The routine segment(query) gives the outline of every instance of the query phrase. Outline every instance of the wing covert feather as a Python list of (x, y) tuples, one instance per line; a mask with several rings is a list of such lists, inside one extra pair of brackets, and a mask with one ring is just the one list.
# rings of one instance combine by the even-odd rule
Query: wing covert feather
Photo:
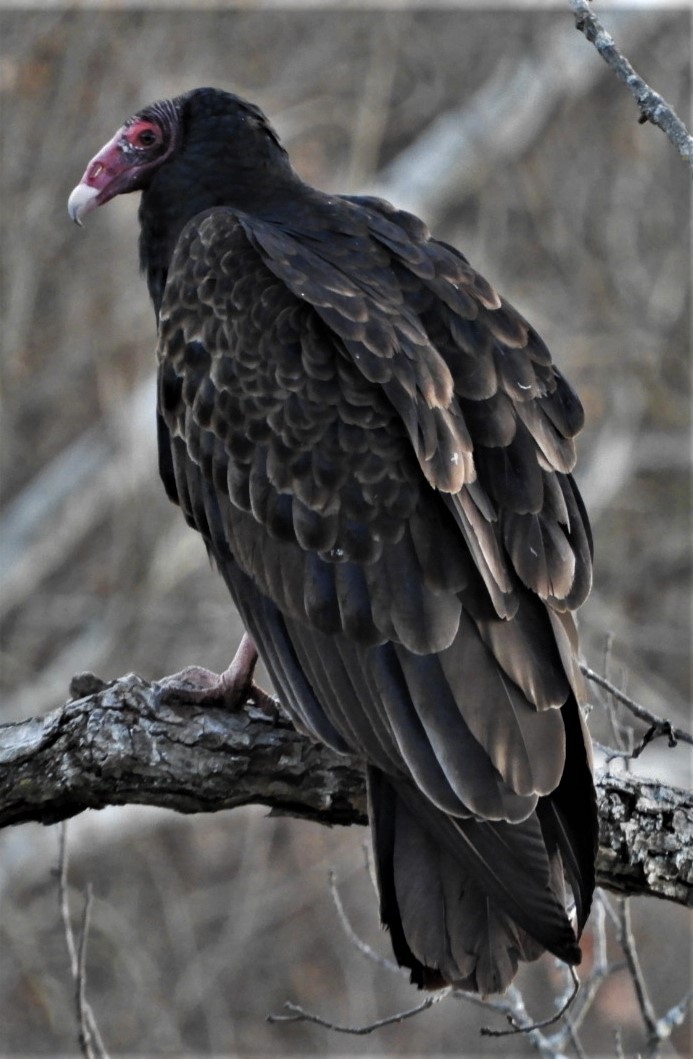
[[(188, 226), (171, 270), (159, 324), (161, 464), (167, 491), (204, 536), (296, 724), (341, 752), (349, 748), (396, 782), (391, 824), (373, 807), (381, 831), (393, 827), (379, 866), (382, 899), (396, 950), (424, 983), (434, 966), (446, 977), (486, 991), (507, 985), (520, 959), (534, 959), (545, 946), (574, 960), (576, 942), (562, 906), (562, 864), (587, 905), (570, 810), (538, 810), (560, 783), (570, 753), (563, 713), (580, 689), (569, 610), (587, 595), (592, 548), (586, 516), (570, 476), (581, 415), (576, 397), (557, 371), (540, 337), (454, 249), (430, 239), (422, 223), (374, 200), (340, 200), (351, 205), (328, 240), (316, 230), (308, 239), (258, 219), (217, 209)], [(514, 861), (519, 892), (513, 892), (493, 862), (502, 855)], [(410, 867), (424, 849), (428, 858), (416, 874)], [(416, 916), (425, 890), (427, 911)], [(477, 819), (496, 829), (478, 832)]]

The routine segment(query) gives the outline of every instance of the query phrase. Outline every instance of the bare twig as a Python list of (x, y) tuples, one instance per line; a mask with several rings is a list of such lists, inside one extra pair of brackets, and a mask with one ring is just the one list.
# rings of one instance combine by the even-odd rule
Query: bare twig
[[(603, 908), (613, 928), (618, 932), (619, 928), (619, 914), (615, 907), (613, 902), (609, 896), (602, 890), (596, 890), (599, 900), (599, 902)], [(606, 944), (606, 937), (603, 942)]]
[[(556, 999), (557, 1010), (555, 1014), (539, 1022), (532, 1021), (527, 1014), (521, 992), (516, 989), (507, 997), (485, 998), (457, 989), (441, 991), (440, 1000), (448, 991), (457, 999), (471, 1002), (487, 1010), (503, 1014), (513, 1027), (509, 1030), (481, 1029), (483, 1035), (499, 1037), (521, 1032), (527, 1035), (539, 1052), (547, 1057), (559, 1057), (566, 1042), (570, 1041), (578, 1059), (584, 1059), (584, 1052), (576, 1032), (589, 1010), (601, 984), (609, 974), (620, 968), (623, 964), (609, 964), (607, 958), (605, 922), (605, 903), (598, 891), (593, 926), (596, 953), (595, 964), (581, 989), (574, 969), (562, 963), (568, 975), (568, 986), (564, 993)], [(391, 972), (401, 975), (408, 973), (376, 952), (357, 935), (345, 911), (337, 885), (335, 869), (330, 869), (328, 877), (330, 892), (341, 924), (349, 941), (364, 956)], [(340, 1032), (367, 1033), (380, 1026), (401, 1020), (403, 1014), (399, 1013), (379, 1023), (373, 1023), (355, 1029), (340, 1027), (317, 1015), (308, 1013), (294, 1005), (287, 1003), (288, 1015), (270, 1016), (270, 1021), (293, 1021), (301, 1018)], [(549, 1038), (539, 1031), (553, 1024), (565, 1017), (565, 1028)], [(432, 1005), (424, 1003), (406, 1011), (406, 1018), (418, 1014)]]
[[(616, 708), (616, 700), (610, 694), (604, 701), (604, 707), (609, 726), (611, 742), (611, 747), (618, 749), (618, 755), (608, 751), (607, 761), (611, 760), (616, 756), (621, 756), (627, 760), (632, 750), (633, 742), (633, 729), (618, 718)], [(613, 650), (614, 636), (612, 632), (608, 632), (605, 639), (603, 667), (603, 675), (606, 680), (611, 680), (612, 654)]]
[[(514, 1025), (525, 1027), (526, 1038), (539, 1053), (549, 1059), (566, 1059), (563, 1051), (555, 1046), (554, 1039), (548, 1037), (542, 1033), (540, 1028), (534, 1024), (527, 1011), (523, 995), (515, 985), (509, 987), (505, 994), (499, 999), (482, 1001), (483, 1006), (500, 1012), (505, 1015), (506, 1019)], [(490, 1031), (482, 1029), (482, 1033), (499, 1036), (512, 1031)]]
[(567, 997), (560, 998), (558, 1010), (551, 1016), (539, 1021), (534, 1021), (524, 1016), (519, 1019), (514, 1011), (507, 1011), (506, 1016), (511, 1028), (507, 1030), (497, 1030), (487, 1027), (482, 1027), (481, 1031), (482, 1035), (494, 1037), (501, 1037), (513, 1035), (519, 1033), (529, 1034), (537, 1030), (553, 1025), (563, 1017), (569, 1009), (578, 993), (580, 982), (575, 970), (571, 967), (569, 971), (571, 978), (571, 986)]
[(77, 1010), (80, 1029), (80, 1043), (85, 1053), (91, 1059), (105, 1054), (99, 1037), (98, 1030), (90, 1007), (86, 999), (86, 960), (92, 896), (91, 886), (88, 885), (84, 905), (78, 954), (77, 995)]
[(656, 1015), (647, 988), (637, 952), (636, 945), (632, 930), (629, 899), (624, 897), (618, 899), (619, 915), (619, 941), (625, 957), (628, 970), (633, 984), (642, 1018), (646, 1028), (649, 1046), (653, 1055), (657, 1055), (659, 1039)]
[(693, 989), (689, 989), (681, 1001), (675, 1005), (663, 1016), (657, 1022), (657, 1030), (659, 1040), (664, 1040), (669, 1038), (673, 1029), (682, 1024), (689, 1006), (693, 997)]
[(620, 1027), (616, 1027), (613, 1034), (614, 1038), (614, 1043), (616, 1054), (616, 1059), (626, 1059), (623, 1048), (622, 1037), (622, 1032)]
[(590, 8), (586, 0), (570, 0), (570, 5), (575, 15), (576, 26), (595, 47), (601, 56), (621, 81), (625, 83), (638, 104), (641, 123), (648, 121), (662, 129), (671, 142), (693, 170), (693, 138), (672, 107), (637, 74), (630, 63), (618, 50), (613, 39)]
[[(648, 1054), (653, 1057), (659, 1054), (659, 1045), (670, 1037), (674, 1029), (682, 1023), (693, 995), (693, 989), (689, 990), (678, 1004), (673, 1005), (665, 1015), (658, 1019), (648, 994), (637, 952), (630, 921), (630, 906), (627, 898), (621, 898), (616, 909), (606, 894), (597, 890), (594, 910), (592, 914), (593, 930), (597, 944), (597, 953), (592, 974), (600, 972), (600, 982), (610, 972), (626, 967), (631, 975), (638, 1003), (645, 1025), (648, 1043)], [(625, 958), (621, 963), (608, 964), (606, 960), (606, 932), (604, 928), (604, 915), (609, 917), (615, 930)], [(624, 1056), (620, 1030), (615, 1030), (616, 1057)]]
[[(658, 735), (667, 735), (671, 747), (675, 746), (679, 741), (688, 743), (693, 745), (693, 735), (673, 726), (669, 720), (659, 717), (638, 703), (608, 680), (593, 670), (587, 664), (580, 662), (580, 671), (592, 682), (604, 689), (635, 716), (651, 725), (650, 731), (644, 738), (644, 745)], [(637, 756), (642, 750), (643, 746), (633, 752), (633, 756)]]
[(67, 824), (64, 820), (59, 827), (59, 868), (58, 872), (59, 886), (59, 904), (72, 977), (76, 980), (78, 972), (78, 963), (77, 948), (72, 927), (69, 907), (68, 890), (68, 859), (67, 836)]
[(614, 963), (608, 961), (607, 946), (606, 919), (609, 903), (602, 891), (596, 890), (593, 910), (591, 914), (591, 929), (594, 940), (594, 965), (583, 982), (582, 987), (571, 1010), (565, 1013), (566, 1026), (551, 1037), (550, 1042), (561, 1051), (569, 1040), (577, 1053), (582, 1050), (577, 1034), (580, 1027), (589, 1012), (601, 986), (608, 976), (623, 967), (623, 962)]
[(357, 935), (353, 928), (344, 908), (336, 883), (336, 872), (332, 867), (328, 874), (328, 883), (330, 891), (337, 913), (340, 922), (347, 937), (363, 956), (389, 971), (401, 975), (406, 975), (408, 972), (377, 952)]
[(271, 1023), (284, 1022), (307, 1021), (337, 1032), (352, 1035), (367, 1035), (380, 1028), (400, 1022), (417, 1015), (433, 1006), (450, 994), (451, 989), (447, 988), (433, 994), (429, 994), (421, 1003), (413, 1007), (367, 1024), (359, 1026), (345, 1026), (334, 1023), (315, 1014), (307, 1012), (299, 1006), (289, 1002), (284, 1003), (286, 1014), (268, 1015), (266, 1020)]
[(62, 821), (59, 832), (59, 902), (71, 972), (75, 987), (75, 996), (80, 1048), (85, 1059), (108, 1059), (106, 1051), (92, 1010), (86, 998), (86, 963), (89, 923), (92, 899), (91, 888), (88, 888), (84, 906), (79, 944), (76, 943), (71, 921), (68, 891), (68, 862), (67, 825)]

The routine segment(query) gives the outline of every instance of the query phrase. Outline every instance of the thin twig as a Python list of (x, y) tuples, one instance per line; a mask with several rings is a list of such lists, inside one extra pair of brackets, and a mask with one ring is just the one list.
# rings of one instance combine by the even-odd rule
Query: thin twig
[[(633, 732), (632, 727), (626, 727), (625, 723), (621, 723), (617, 715), (615, 702), (613, 696), (609, 696), (604, 703), (604, 707), (610, 730), (612, 746), (618, 749), (618, 756), (623, 757), (628, 765), (628, 755), (633, 743)], [(611, 681), (612, 657), (614, 638), (613, 632), (609, 631), (606, 636), (604, 649), (603, 670), (604, 679)], [(612, 755), (606, 760), (611, 760)]]
[[(426, 1010), (453, 992), (450, 986), (427, 996), (422, 1002), (411, 1008), (368, 1024), (354, 1027), (343, 1026), (333, 1023), (319, 1015), (307, 1012), (299, 1006), (288, 1002), (283, 1005), (287, 1014), (267, 1015), (267, 1022), (307, 1021), (337, 1032), (354, 1035), (366, 1035), (382, 1027), (403, 1021)], [(342, 927), (349, 940), (362, 955), (384, 968), (399, 975), (406, 974), (406, 969), (401, 968), (378, 953), (359, 937), (350, 923), (337, 888), (336, 871), (332, 867), (328, 874), (329, 889)]]
[(580, 991), (572, 1010), (566, 1013), (566, 1028), (560, 1031), (550, 1039), (558, 1047), (562, 1047), (569, 1038), (578, 1052), (577, 1032), (591, 1008), (595, 998), (603, 982), (613, 973), (624, 966), (622, 962), (616, 963), (609, 962), (608, 958), (606, 924), (606, 915), (609, 910), (606, 898), (601, 890), (597, 890), (591, 918), (591, 929), (594, 940), (594, 962), (591, 970), (584, 980)]
[[(606, 913), (614, 915), (604, 895), (597, 891), (592, 929), (595, 937), (595, 964), (576, 995), (575, 986), (576, 976), (573, 968), (565, 966), (570, 976), (570, 987), (559, 1001), (560, 1007), (556, 1014), (543, 1022), (532, 1022), (525, 1008), (523, 996), (515, 987), (511, 987), (504, 998), (488, 1002), (484, 1005), (502, 1012), (514, 1028), (510, 1030), (497, 1031), (485, 1029), (481, 1032), (491, 1036), (503, 1036), (522, 1031), (537, 1050), (548, 1056), (563, 1056), (566, 1045), (570, 1042), (579, 1058), (584, 1053), (577, 1032), (592, 1006), (598, 990), (609, 975), (623, 967), (624, 963), (612, 963), (608, 962), (606, 928)], [(566, 1025), (551, 1036), (542, 1035), (541, 1029), (559, 1020), (561, 1016), (565, 1017)]]
[(553, 1042), (534, 1026), (527, 1011), (521, 991), (515, 986), (511, 985), (503, 997), (495, 1001), (488, 1000), (485, 1005), (504, 1014), (507, 1020), (525, 1027), (526, 1038), (536, 1050), (552, 1059), (565, 1059), (564, 1053), (554, 1047)]
[(594, 671), (582, 661), (579, 668), (585, 677), (608, 692), (638, 718), (650, 724), (655, 729), (649, 737), (648, 742), (657, 734), (664, 734), (668, 736), (672, 748), (679, 741), (693, 745), (693, 735), (673, 726), (671, 722), (657, 716), (627, 695), (607, 679)]
[[(580, 986), (580, 981), (573, 967), (569, 967), (569, 971), (572, 981), (571, 989), (567, 998), (563, 1000), (560, 1007), (552, 1016), (540, 1021), (531, 1021), (527, 1016), (527, 1021), (518, 1021), (515, 1013), (509, 1010), (505, 1012), (506, 1016), (511, 1028), (506, 1030), (498, 1030), (488, 1027), (482, 1027), (480, 1033), (485, 1036), (496, 1037), (503, 1037), (520, 1033), (528, 1034), (555, 1024), (568, 1010), (578, 993)], [(515, 989), (515, 993), (520, 992)]]
[(336, 871), (332, 867), (328, 873), (328, 883), (330, 891), (342, 928), (349, 939), (362, 955), (389, 971), (401, 975), (406, 975), (407, 971), (377, 952), (356, 934), (346, 914), (336, 883)]
[(591, 928), (594, 941), (594, 955), (593, 959), (594, 965), (590, 977), (596, 971), (607, 966), (608, 962), (608, 948), (606, 927), (607, 901), (601, 889), (596, 889), (594, 897), (594, 902), (592, 910)]
[(656, 1055), (659, 1036), (655, 1012), (647, 990), (632, 931), (629, 898), (618, 898), (619, 916), (619, 940), (633, 984), (642, 1018), (646, 1028), (649, 1046)]
[(669, 1038), (673, 1029), (681, 1024), (685, 1018), (686, 1012), (693, 998), (693, 989), (690, 989), (679, 1003), (674, 1006), (663, 1016), (657, 1020), (657, 1031), (659, 1040), (664, 1040)]
[(638, 104), (641, 123), (648, 121), (660, 128), (693, 170), (693, 138), (672, 107), (637, 74), (630, 63), (617, 49), (613, 39), (590, 8), (586, 0), (568, 0), (575, 16), (576, 27), (595, 47), (601, 56), (621, 81), (625, 83)]
[(85, 1059), (109, 1059), (92, 1010), (86, 998), (86, 959), (89, 922), (92, 898), (91, 888), (87, 892), (82, 920), (82, 926), (79, 944), (76, 943), (71, 921), (68, 892), (68, 864), (67, 823), (62, 821), (59, 830), (59, 903), (71, 973), (76, 991), (75, 996), (80, 1048)]
[(566, 1012), (565, 1016), (566, 1024), (566, 1033), (578, 1059), (587, 1059), (587, 1054), (583, 1047), (575, 1026), (569, 1012)]
[(67, 821), (61, 821), (59, 828), (59, 870), (58, 874), (59, 896), (59, 905), (72, 976), (75, 981), (78, 973), (78, 963), (77, 950), (71, 923), (68, 896), (68, 884), (67, 880), (68, 870)]
[(618, 932), (619, 928), (619, 915), (617, 911), (614, 907), (613, 902), (605, 892), (601, 889), (596, 891), (600, 903), (604, 909), (614, 929)]
[(83, 911), (81, 933), (78, 951), (78, 970), (76, 982), (77, 988), (76, 992), (78, 1023), (80, 1027), (80, 1044), (84, 1053), (90, 1057), (96, 1055), (92, 1033), (87, 1014), (88, 1006), (86, 999), (86, 958), (92, 896), (91, 886), (88, 886)]
[(625, 1059), (625, 1054), (623, 1049), (622, 1036), (622, 1032), (620, 1027), (617, 1027), (614, 1031), (614, 1042), (616, 1054), (616, 1059)]
[(343, 1026), (329, 1021), (317, 1015), (307, 1012), (299, 1006), (288, 1002), (283, 1005), (287, 1014), (267, 1015), (267, 1021), (271, 1023), (282, 1022), (307, 1021), (321, 1026), (336, 1032), (352, 1035), (367, 1035), (380, 1028), (400, 1022), (417, 1015), (433, 1006), (449, 995), (451, 990), (447, 988), (433, 994), (429, 994), (421, 1003), (411, 1008), (362, 1026)]

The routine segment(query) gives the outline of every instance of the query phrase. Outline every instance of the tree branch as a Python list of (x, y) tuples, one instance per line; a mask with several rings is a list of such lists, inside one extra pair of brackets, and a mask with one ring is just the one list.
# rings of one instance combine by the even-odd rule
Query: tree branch
[(672, 107), (639, 76), (630, 63), (618, 50), (613, 39), (590, 8), (587, 0), (569, 0), (575, 16), (576, 27), (595, 47), (606, 63), (627, 86), (638, 104), (641, 124), (648, 121), (660, 128), (693, 170), (693, 138)]
[(259, 803), (286, 814), (309, 818), (328, 824), (366, 823), (367, 817), (363, 779), (355, 760), (337, 755), (299, 735), (280, 711), (247, 700), (238, 711), (195, 705), (165, 703), (161, 686), (131, 674), (107, 685), (87, 673), (73, 681), (71, 691), (77, 698), (43, 716), (15, 724), (0, 725), (0, 826), (33, 821), (51, 824), (91, 808), (138, 803), (169, 808), (186, 813), (216, 811)]
[[(239, 710), (164, 703), (161, 686), (130, 674), (108, 685), (87, 674), (73, 681), (73, 700), (42, 717), (0, 726), (0, 827), (32, 821), (51, 824), (84, 811), (109, 805), (146, 804), (192, 813), (228, 809), (249, 804), (262, 804), (277, 812), (330, 824), (366, 824), (367, 814), (363, 777), (357, 759), (340, 756), (298, 734), (277, 707), (248, 699)], [(656, 895), (682, 904), (693, 904), (693, 794), (626, 773), (604, 770), (597, 777), (600, 814), (599, 884), (619, 893)]]

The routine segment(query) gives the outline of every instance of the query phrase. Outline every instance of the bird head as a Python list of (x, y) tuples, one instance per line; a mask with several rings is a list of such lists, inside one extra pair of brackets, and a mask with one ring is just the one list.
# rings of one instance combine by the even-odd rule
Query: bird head
[[(232, 204), (234, 187), (243, 193), (256, 186), (263, 169), (269, 167), (273, 175), (291, 172), (287, 156), (268, 120), (259, 108), (235, 95), (215, 88), (198, 88), (176, 98), (153, 103), (129, 118), (89, 163), (81, 180), (68, 198), (68, 213), (78, 225), (87, 214), (120, 194), (148, 190), (155, 182), (173, 186), (173, 169), (178, 189), (184, 186), (194, 201), (205, 193), (205, 205)], [(171, 179), (159, 180), (165, 171)]]
[(81, 225), (83, 217), (119, 194), (140, 190), (146, 187), (152, 175), (176, 149), (180, 124), (176, 100), (156, 103), (128, 119), (90, 161), (80, 181), (69, 196), (68, 211), (73, 221)]

